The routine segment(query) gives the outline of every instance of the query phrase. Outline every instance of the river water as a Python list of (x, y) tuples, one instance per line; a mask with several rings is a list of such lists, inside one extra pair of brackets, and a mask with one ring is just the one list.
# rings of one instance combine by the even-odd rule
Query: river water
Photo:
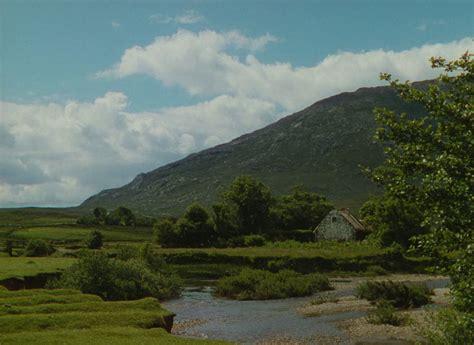
[[(317, 296), (261, 301), (236, 301), (215, 297), (212, 293), (212, 287), (207, 286), (200, 288), (186, 288), (181, 298), (162, 303), (164, 307), (176, 313), (175, 322), (179, 324), (189, 322), (190, 326), (185, 328), (178, 333), (181, 335), (191, 337), (229, 340), (238, 342), (242, 344), (254, 344), (265, 339), (282, 337), (294, 339), (318, 336), (334, 336), (339, 338), (343, 344), (352, 344), (349, 338), (336, 327), (336, 321), (351, 319), (367, 315), (362, 311), (354, 311), (314, 317), (304, 317), (296, 312), (297, 308), (307, 304)], [(428, 281), (427, 285), (433, 288), (445, 287), (448, 280)], [(353, 289), (333, 291), (338, 296), (350, 295), (354, 293)]]

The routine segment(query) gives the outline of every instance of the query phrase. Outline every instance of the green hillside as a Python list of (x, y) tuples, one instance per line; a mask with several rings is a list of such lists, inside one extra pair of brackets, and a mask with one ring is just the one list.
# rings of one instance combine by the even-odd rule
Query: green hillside
[(140, 174), (130, 183), (120, 188), (105, 190), (87, 199), (79, 208), (87, 212), (97, 206), (103, 206), (109, 209), (122, 205), (146, 215), (180, 214), (184, 208), (194, 201), (209, 204), (214, 201), (219, 194), (237, 175), (248, 174), (260, 179), (271, 187), (276, 194), (288, 193), (294, 185), (305, 184), (311, 191), (320, 192), (338, 205), (357, 209), (371, 193), (377, 193), (377, 188), (361, 171), (360, 166), (375, 166), (381, 162), (383, 155), (380, 145), (374, 143), (373, 137), (375, 126), (373, 107), (384, 106), (398, 111), (417, 112), (416, 106), (402, 102), (389, 87), (362, 88), (354, 92), (340, 94), (320, 101), (301, 111), (286, 117), (271, 125), (218, 146), (191, 155), (183, 159), (147, 173)]

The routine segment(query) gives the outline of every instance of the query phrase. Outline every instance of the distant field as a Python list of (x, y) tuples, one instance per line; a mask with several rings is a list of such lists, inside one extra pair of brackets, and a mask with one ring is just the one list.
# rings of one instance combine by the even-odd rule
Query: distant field
[(352, 258), (368, 256), (384, 255), (388, 250), (384, 248), (379, 248), (372, 245), (355, 243), (347, 243), (325, 242), (323, 243), (312, 243), (296, 247), (280, 248), (275, 246), (246, 248), (167, 248), (159, 249), (159, 253), (166, 254), (201, 253), (212, 255), (242, 256), (247, 257), (272, 257), (279, 256), (283, 257), (308, 258), (317, 256), (329, 259)]
[(0, 209), (0, 239), (24, 240), (37, 239), (42, 239), (52, 241), (83, 241), (92, 230), (99, 230), (104, 236), (104, 241), (108, 242), (127, 241), (125, 242), (148, 241), (152, 239), (152, 231), (151, 227), (136, 227), (104, 226), (100, 225), (94, 226), (87, 226), (75, 224), (79, 214), (71, 209), (51, 208), (22, 208), (20, 209)]
[(36, 226), (17, 228), (6, 227), (2, 228), (0, 226), (0, 238), (4, 238), (20, 240), (41, 239), (55, 241), (80, 241), (85, 239), (89, 233), (95, 229), (100, 231), (104, 236), (104, 241), (146, 241), (152, 238), (152, 228), (126, 227), (97, 226), (91, 227), (76, 225), (74, 226)]
[(54, 273), (64, 269), (72, 265), (77, 260), (73, 258), (38, 257), (33, 258), (25, 257), (0, 257), (0, 281), (9, 278), (22, 278), (26, 276), (34, 276), (41, 273)]
[(47, 344), (76, 345), (89, 343), (94, 344), (140, 345), (163, 344), (178, 345), (197, 344), (222, 345), (231, 343), (218, 341), (187, 339), (174, 336), (166, 332), (171, 326), (172, 313), (164, 309), (156, 299), (150, 298), (134, 301), (104, 302), (98, 296), (86, 295), (73, 290), (27, 290), (10, 292), (0, 288), (0, 344)]
[(13, 225), (37, 225), (46, 224), (50, 225), (61, 224), (74, 224), (78, 216), (77, 212), (68, 209), (54, 208), (8, 208), (6, 209), (0, 209), (0, 226)]

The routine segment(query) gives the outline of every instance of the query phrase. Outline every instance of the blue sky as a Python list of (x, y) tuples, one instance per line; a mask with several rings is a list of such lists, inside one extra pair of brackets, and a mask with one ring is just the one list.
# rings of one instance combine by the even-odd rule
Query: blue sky
[(77, 204), (92, 193), (126, 183), (140, 172), (149, 170), (198, 150), (229, 140), (245, 132), (254, 130), (325, 97), (364, 86), (382, 85), (377, 77), (380, 71), (391, 72), (403, 79), (426, 79), (434, 76), (426, 60), (432, 55), (454, 56), (472, 47), (474, 2), (468, 1), (292, 1), (7, 1), (0, 2), (0, 151), (4, 158), (0, 164), (0, 206), (46, 205), (61, 206)]

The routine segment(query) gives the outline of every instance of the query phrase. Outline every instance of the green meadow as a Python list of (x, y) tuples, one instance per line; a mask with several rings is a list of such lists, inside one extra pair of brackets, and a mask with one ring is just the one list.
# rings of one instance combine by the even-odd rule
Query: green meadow
[(161, 307), (160, 303), (155, 298), (148, 298), (134, 301), (104, 302), (98, 296), (88, 295), (72, 290), (36, 290), (8, 291), (0, 286), (0, 344), (61, 344), (76, 345), (93, 342), (95, 344), (116, 344), (120, 345), (135, 344), (168, 344), (172, 345), (201, 344), (218, 345), (231, 343), (225, 342), (179, 338), (169, 334), (166, 330), (171, 327), (170, 320), (174, 317), (172, 313)]
[(0, 281), (9, 278), (18, 278), (29, 277), (44, 273), (52, 273), (59, 272), (72, 265), (77, 260), (73, 258), (41, 257), (0, 257)]
[(99, 230), (103, 235), (105, 241), (113, 242), (120, 241), (144, 241), (151, 240), (152, 236), (152, 231), (150, 228), (128, 227), (95, 226), (63, 225), (55, 226), (35, 226), (16, 228), (6, 227), (0, 228), (0, 238), (18, 240), (42, 239), (52, 241), (81, 241), (85, 239), (89, 233), (95, 230)]

